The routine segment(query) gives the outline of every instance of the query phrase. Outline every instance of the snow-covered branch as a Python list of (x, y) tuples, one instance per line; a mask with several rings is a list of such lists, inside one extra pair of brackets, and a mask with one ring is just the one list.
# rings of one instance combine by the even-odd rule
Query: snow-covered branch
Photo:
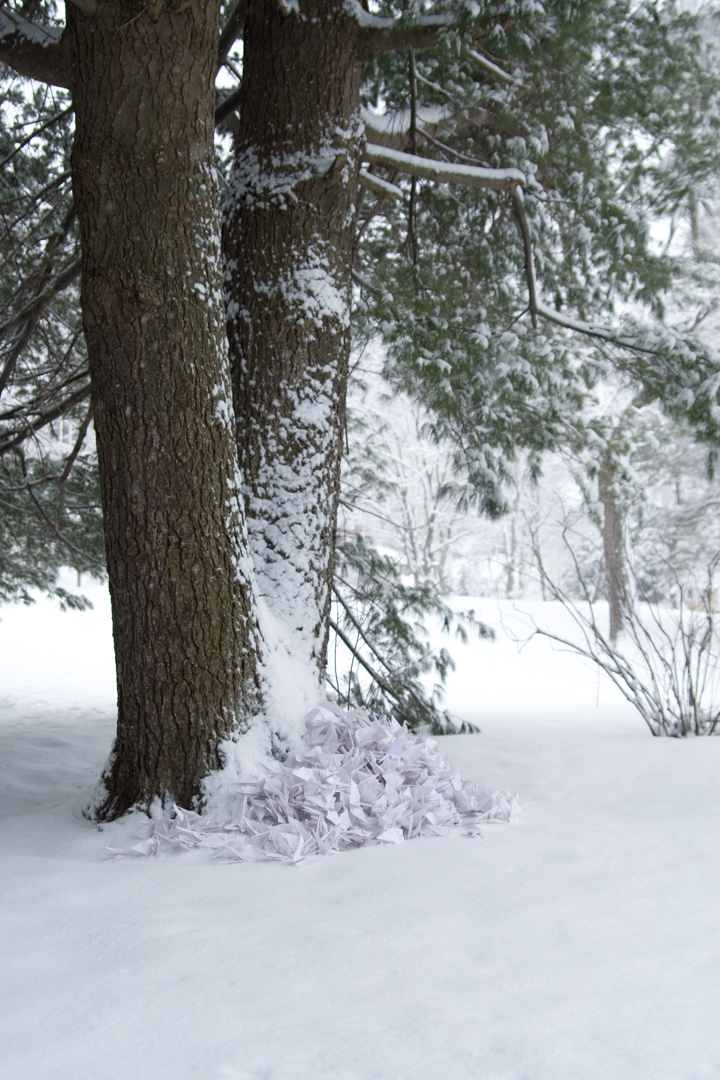
[[(417, 135), (432, 141), (437, 134), (451, 122), (455, 130), (461, 130), (470, 125), (484, 125), (490, 120), (489, 115), (484, 109), (467, 109), (460, 111), (453, 105), (417, 106), (416, 129)], [(403, 150), (408, 145), (411, 126), (410, 109), (401, 109), (385, 114), (375, 114), (362, 105), (361, 112), (367, 139), (371, 144)]]
[(0, 61), (22, 76), (53, 85), (70, 88), (70, 70), (62, 40), (62, 29), (54, 27), (38, 26), (15, 12), (2, 8), (0, 12)]
[(519, 185), (524, 185), (526, 176), (517, 168), (499, 169), (485, 168), (471, 165), (453, 164), (409, 154), (374, 144), (367, 143), (363, 154), (364, 160), (372, 164), (378, 164), (412, 176), (444, 183), (454, 183), (500, 191), (510, 191)]
[(359, 184), (367, 189), (384, 198), (392, 198), (398, 200), (402, 200), (403, 196), (402, 190), (395, 185), (361, 168), (359, 175)]
[(509, 84), (519, 88), (524, 88), (524, 84), (513, 77), (492, 61), (468, 46), (463, 46), (462, 51), (465, 56), (479, 64), (486, 71), (495, 77)]
[(636, 340), (619, 334), (611, 329), (566, 316), (538, 301), (536, 305), (537, 314), (547, 320), (565, 328), (593, 337), (598, 338), (612, 344), (644, 353), (653, 354), (659, 350), (640, 345)]
[(361, 32), (360, 40), (363, 51), (367, 54), (388, 51), (413, 49), (418, 50), (431, 48), (436, 44), (438, 31), (455, 25), (455, 16), (449, 13), (422, 16), (404, 17), (399, 20), (377, 16), (365, 10), (358, 0), (345, 0), (345, 8), (358, 22)]

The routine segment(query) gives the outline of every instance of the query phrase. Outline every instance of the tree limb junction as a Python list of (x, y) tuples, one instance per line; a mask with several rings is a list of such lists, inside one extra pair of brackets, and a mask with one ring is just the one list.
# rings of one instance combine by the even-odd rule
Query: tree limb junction
[(71, 77), (67, 54), (62, 37), (62, 28), (36, 25), (15, 12), (0, 7), (0, 60), (22, 76), (52, 85), (60, 86), (67, 89), (71, 88)]

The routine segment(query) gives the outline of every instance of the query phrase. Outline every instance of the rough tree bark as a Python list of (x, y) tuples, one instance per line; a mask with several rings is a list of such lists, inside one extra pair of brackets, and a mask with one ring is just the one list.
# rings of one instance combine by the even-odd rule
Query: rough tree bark
[(108, 820), (158, 797), (189, 805), (199, 793), (204, 776), (221, 764), (217, 744), (258, 707), (257, 663), (259, 647), (244, 536), (229, 397), (213, 161), (214, 79), (218, 38), (219, 0), (171, 0), (143, 5), (134, 0), (100, 4), (91, 17), (68, 5), (67, 35), (76, 123), (72, 171), (82, 239), (82, 310), (90, 360), (94, 415), (102, 487), (116, 657), (119, 713), (117, 739), (105, 782), (108, 794), (97, 815)]
[(235, 168), (225, 214), (224, 237), (228, 323), (239, 452), (245, 488), (248, 530), (259, 591), (298, 657), (304, 657), (320, 683), (325, 664), (350, 342), (350, 289), (355, 206), (363, 133), (358, 107), (363, 51), (360, 28), (341, 0), (303, 0), (301, 14), (274, 0), (257, 0), (248, 10), (244, 30), (244, 76)]
[(622, 629), (626, 597), (626, 583), (624, 554), (623, 517), (614, 487), (614, 475), (611, 462), (604, 458), (599, 475), (599, 497), (603, 510), (603, 542), (606, 588), (606, 592), (609, 608), (609, 631), (611, 644), (616, 641)]

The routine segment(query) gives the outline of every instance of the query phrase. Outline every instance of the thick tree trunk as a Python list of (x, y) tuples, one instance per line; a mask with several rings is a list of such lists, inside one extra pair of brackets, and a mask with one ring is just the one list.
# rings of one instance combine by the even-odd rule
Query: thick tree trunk
[(613, 485), (614, 477), (611, 464), (605, 459), (601, 467), (599, 478), (599, 496), (603, 509), (603, 540), (606, 586), (606, 592), (609, 608), (609, 624), (610, 642), (615, 643), (622, 629), (624, 612), (626, 601), (626, 583), (623, 534), (623, 517)]
[(159, 797), (188, 805), (200, 792), (202, 779), (221, 764), (217, 747), (258, 705), (257, 667), (259, 648), (239, 494), (225, 337), (213, 155), (214, 78), (220, 0), (139, 4), (134, 0), (100, 4), (97, 17), (87, 18), (68, 5), (77, 132), (71, 161), (82, 237), (82, 310), (90, 360), (117, 664), (118, 734), (99, 817), (108, 819)]
[(360, 56), (357, 25), (340, 0), (303, 0), (300, 12), (283, 13), (277, 0), (258, 0), (249, 7), (244, 34), (244, 86), (236, 163), (225, 213), (224, 242), (228, 320), (239, 450), (245, 490), (248, 529), (258, 588), (286, 643), (320, 683), (325, 666), (350, 340), (350, 290), (355, 198), (363, 137), (359, 114)]

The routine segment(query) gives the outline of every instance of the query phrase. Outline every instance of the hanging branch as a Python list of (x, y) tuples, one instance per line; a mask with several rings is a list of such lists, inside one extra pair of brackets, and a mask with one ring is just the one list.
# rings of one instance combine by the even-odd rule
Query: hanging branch
[(537, 330), (537, 322), (538, 308), (534, 267), (532, 240), (530, 234), (525, 208), (523, 192), (521, 186), (512, 189), (513, 196), (524, 244), (524, 259), (529, 298), (529, 309), (533, 328)]

